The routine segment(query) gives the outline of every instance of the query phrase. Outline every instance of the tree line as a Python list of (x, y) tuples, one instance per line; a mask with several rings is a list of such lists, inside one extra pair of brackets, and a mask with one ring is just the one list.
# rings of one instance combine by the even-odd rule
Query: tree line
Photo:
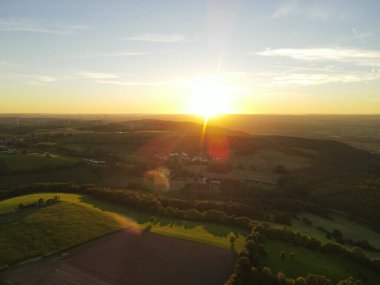
[[(285, 274), (281, 272), (274, 274), (271, 268), (263, 264), (262, 260), (267, 254), (267, 252), (264, 245), (266, 236), (262, 234), (263, 228), (261, 225), (257, 224), (252, 227), (251, 234), (247, 236), (245, 245), (243, 250), (239, 253), (238, 258), (235, 264), (234, 272), (225, 283), (224, 285), (331, 285), (334, 283), (329, 279), (322, 275), (310, 274), (310, 273), (305, 276), (300, 276), (296, 278), (287, 278)], [(351, 277), (337, 281), (337, 285), (360, 285), (362, 282)], [(281, 258), (284, 258), (284, 252), (281, 252)], [(294, 254), (291, 254), (291, 258), (294, 258)]]
[(267, 237), (268, 239), (279, 240), (290, 244), (344, 257), (380, 272), (380, 259), (371, 259), (366, 256), (361, 249), (357, 247), (352, 250), (349, 250), (338, 244), (330, 242), (323, 244), (318, 240), (314, 238), (292, 230), (286, 227), (270, 226), (263, 222), (258, 222), (246, 216), (232, 215), (222, 209), (236, 209), (222, 202), (206, 201), (187, 201), (174, 198), (164, 197), (150, 193), (139, 191), (135, 191), (124, 189), (114, 189), (90, 185), (79, 185), (71, 183), (37, 183), (24, 186), (11, 190), (0, 191), (0, 199), (3, 199), (19, 195), (43, 192), (61, 192), (85, 194), (116, 204), (118, 204), (148, 213), (161, 215), (180, 219), (216, 223), (238, 227), (249, 230), (254, 226), (254, 234)]

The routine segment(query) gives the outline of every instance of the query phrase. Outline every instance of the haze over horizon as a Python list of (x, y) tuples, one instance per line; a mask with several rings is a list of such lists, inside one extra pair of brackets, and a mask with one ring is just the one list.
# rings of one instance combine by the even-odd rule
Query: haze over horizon
[(230, 113), (245, 114), (380, 114), (380, 38), (379, 1), (372, 0), (360, 1), (246, 1), (175, 1), (171, 0), (138, 2), (116, 0), (112, 1), (46, 1), (6, 0), (0, 2), (0, 113), (101, 114), (173, 114), (192, 113), (210, 115)]

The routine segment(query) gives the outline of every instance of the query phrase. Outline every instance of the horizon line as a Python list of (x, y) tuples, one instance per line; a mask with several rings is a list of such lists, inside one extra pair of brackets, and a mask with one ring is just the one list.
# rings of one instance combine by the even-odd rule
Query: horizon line
[[(179, 115), (198, 116), (202, 117), (204, 115), (193, 113), (84, 113), (56, 112), (58, 113), (53, 112), (49, 113), (50, 112), (0, 112), (0, 115), (104, 115), (110, 116), (117, 115), (144, 115), (142, 116), (151, 115)], [(231, 113), (219, 114), (211, 117), (233, 116), (236, 115), (282, 115), (322, 115), (320, 116), (329, 115), (351, 115), (355, 116), (370, 115), (380, 116), (380, 112), (378, 113)]]

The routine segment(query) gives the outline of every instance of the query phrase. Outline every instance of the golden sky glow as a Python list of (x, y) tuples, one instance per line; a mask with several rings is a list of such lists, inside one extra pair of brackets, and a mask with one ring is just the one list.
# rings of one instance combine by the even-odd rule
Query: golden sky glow
[(125, 113), (192, 113), (210, 116), (226, 113), (335, 114), (380, 114), (380, 46), (378, 14), (380, 1), (315, 1), (272, 0), (233, 1), (229, 0), (207, 1), (178, 1), (170, 0), (141, 2), (114, 0), (111, 5), (103, 0), (83, 1), (72, 0), (60, 1), (36, 1), (14, 0), (0, 2), (0, 113), (98, 113), (102, 114)]

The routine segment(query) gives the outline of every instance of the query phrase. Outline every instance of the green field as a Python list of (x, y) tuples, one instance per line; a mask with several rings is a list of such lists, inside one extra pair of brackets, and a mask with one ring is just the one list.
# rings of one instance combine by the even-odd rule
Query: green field
[[(264, 261), (265, 265), (269, 265), (274, 272), (282, 271), (290, 278), (295, 278), (301, 275), (305, 276), (308, 273), (323, 275), (331, 279), (335, 282), (346, 276), (353, 276), (359, 279), (358, 270), (360, 270), (368, 280), (368, 284), (380, 284), (380, 275), (365, 267), (347, 260), (341, 257), (327, 254), (287, 244), (283, 242), (267, 240), (265, 244), (269, 254)], [(285, 260), (282, 260), (280, 256), (281, 251), (287, 252)], [(289, 254), (292, 251), (295, 255), (294, 260), (291, 260)]]
[(45, 169), (53, 169), (63, 167), (70, 167), (75, 166), (79, 162), (77, 159), (50, 154), (48, 155), (37, 153), (32, 153), (28, 154), (0, 154), (0, 161), (7, 170), (12, 171), (31, 171)]
[[(317, 229), (318, 226), (322, 227), (331, 232), (335, 229), (340, 230), (345, 240), (350, 239), (357, 241), (367, 240), (370, 244), (376, 248), (380, 249), (380, 234), (372, 230), (366, 226), (359, 223), (351, 221), (347, 219), (341, 215), (337, 214), (332, 214), (332, 220), (323, 218), (309, 213), (303, 213), (297, 216), (301, 217), (306, 217), (312, 222), (312, 226), (306, 226), (302, 221), (294, 220), (292, 222), (292, 228), (298, 231), (300, 231), (317, 238), (324, 242), (331, 241), (327, 239), (325, 234)], [(380, 256), (380, 252), (366, 252), (371, 256)]]
[[(122, 228), (129, 228), (137, 232), (141, 232), (148, 229), (152, 232), (216, 246), (230, 250), (229, 237), (233, 235), (238, 236), (234, 250), (238, 252), (242, 249), (245, 242), (246, 231), (236, 228), (216, 224), (185, 221), (157, 216), (158, 222), (150, 228), (149, 215), (96, 199), (86, 195), (45, 193), (17, 197), (0, 202), (0, 252), (5, 252), (0, 259), (0, 267), (9, 264), (36, 256), (44, 256), (57, 252)], [(309, 273), (322, 274), (335, 281), (345, 276), (353, 275), (357, 277), (358, 270), (362, 271), (368, 280), (368, 284), (380, 284), (380, 276), (362, 266), (346, 260), (340, 257), (289, 245), (278, 241), (267, 240), (265, 244), (269, 254), (264, 260), (265, 265), (271, 266), (273, 272), (283, 271), (287, 276), (292, 278)], [(63, 202), (50, 206), (15, 212), (15, 208), (21, 203), (28, 204), (41, 198), (46, 199), (58, 194)], [(279, 257), (282, 250), (295, 253), (295, 257), (292, 261), (288, 255), (284, 261)]]
[(68, 168), (50, 170), (48, 174), (41, 172), (33, 173), (33, 175), (26, 173), (14, 175), (4, 175), (0, 176), (0, 188), (7, 188), (16, 186), (41, 182), (71, 182), (79, 184), (94, 184), (115, 187), (127, 187), (131, 182), (138, 183), (142, 183), (142, 178), (129, 175), (125, 172), (118, 172), (110, 170), (106, 168), (102, 169), (88, 165), (82, 164), (77, 166)]
[[(18, 261), (37, 256), (43, 256), (51, 254), (95, 238), (122, 228), (130, 228), (137, 231), (142, 231), (148, 229), (150, 215), (145, 214), (120, 207), (86, 196), (73, 194), (63, 194), (45, 193), (17, 197), (0, 202), (0, 252), (5, 253), (0, 256), (0, 267)], [(230, 249), (229, 236), (233, 234), (238, 237), (235, 250), (241, 250), (245, 241), (246, 232), (236, 228), (213, 224), (181, 221), (181, 220), (157, 217), (159, 222), (153, 226), (150, 231), (161, 234), (208, 244), (224, 248)], [(34, 202), (40, 198), (48, 199), (58, 194), (63, 202), (50, 206), (19, 211), (14, 210), (20, 203), (27, 204)]]
[[(15, 213), (13, 209), (15, 206), (12, 200), (1, 203), (0, 229), (0, 267), (25, 259), (37, 256), (45, 256), (101, 236), (107, 233), (117, 230), (119, 226), (112, 218), (99, 211), (92, 210), (83, 206), (64, 201), (57, 204), (40, 208), (36, 208), (24, 210)], [(32, 199), (16, 199), (25, 204), (29, 200), (35, 201), (37, 197), (36, 196)], [(38, 195), (40, 197), (51, 198), (51, 195)], [(12, 212), (3, 213), (9, 210)]]

